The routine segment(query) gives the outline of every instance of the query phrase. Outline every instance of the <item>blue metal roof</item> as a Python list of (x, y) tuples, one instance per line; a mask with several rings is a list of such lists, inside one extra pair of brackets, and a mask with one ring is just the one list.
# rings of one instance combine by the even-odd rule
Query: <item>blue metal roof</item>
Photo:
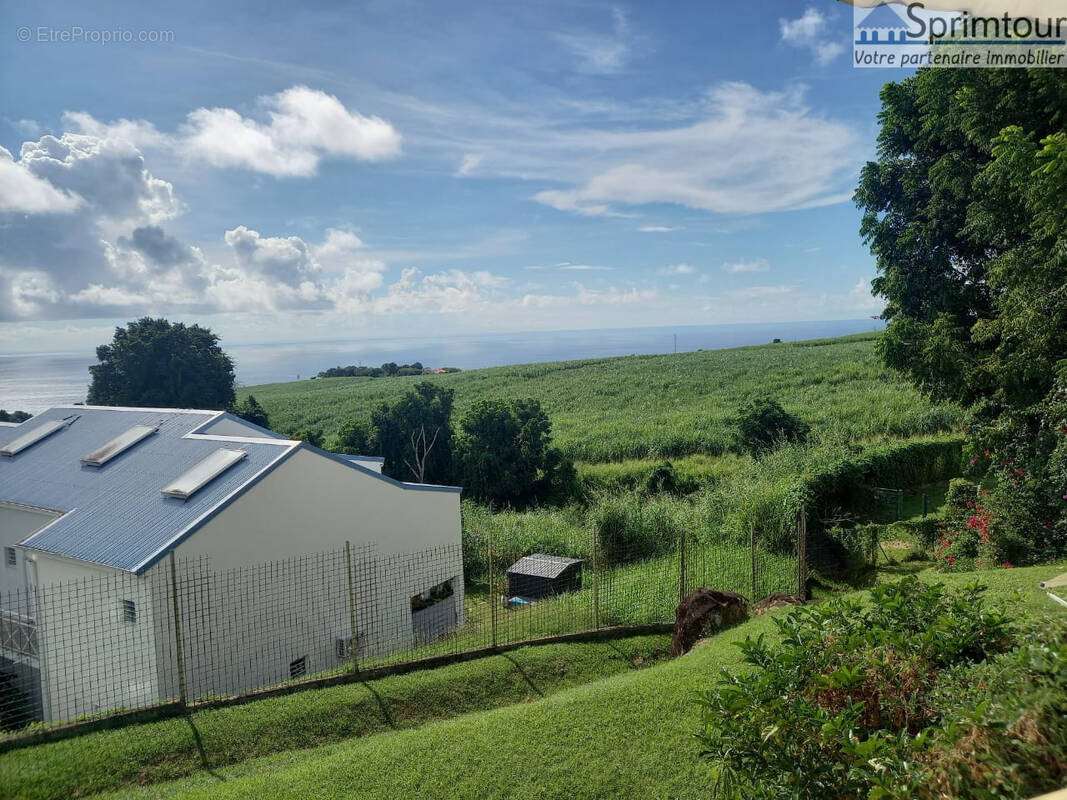
[[(218, 416), (219, 412), (71, 407), (50, 409), (13, 428), (0, 429), (0, 443), (6, 442), (45, 422), (76, 416), (71, 425), (12, 457), (0, 458), (0, 501), (68, 512), (22, 542), (23, 546), (125, 570), (141, 572), (241, 492), (294, 452), (299, 444), (283, 439), (217, 437), (193, 432)], [(244, 450), (248, 455), (187, 500), (161, 496), (161, 488), (222, 446)], [(159, 426), (159, 431), (100, 467), (81, 465), (80, 458), (137, 424)]]

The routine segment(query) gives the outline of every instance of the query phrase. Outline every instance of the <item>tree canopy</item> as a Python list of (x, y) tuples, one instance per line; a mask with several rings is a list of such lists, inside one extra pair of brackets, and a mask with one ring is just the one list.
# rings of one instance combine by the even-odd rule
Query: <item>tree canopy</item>
[(861, 232), (876, 257), (879, 273), (872, 288), (886, 300), (887, 330), (879, 345), (886, 361), (934, 398), (957, 401), (972, 408), (968, 453), (973, 470), (986, 473), (997, 486), (989, 504), (996, 510), (998, 533), (1034, 557), (1062, 552), (1067, 544), (1067, 525), (1062, 494), (1067, 473), (1067, 245), (1067, 78), (1061, 70), (995, 70), (931, 69), (883, 88), (877, 161), (865, 165), (855, 197), (863, 213)]
[[(400, 480), (440, 484), (447, 484), (452, 478), (452, 444), (453, 432), (451, 422), (453, 390), (422, 380), (400, 400), (392, 404), (383, 404), (372, 412), (372, 425), (380, 456), (384, 456), (383, 473)], [(352, 430), (353, 437), (360, 435)]]
[(227, 409), (233, 405), (235, 398), (235, 379), (233, 362), (219, 346), (219, 337), (207, 328), (146, 317), (116, 329), (112, 342), (98, 347), (96, 352), (98, 363), (89, 367), (92, 378), (87, 397), (88, 404), (148, 407)]
[(476, 499), (506, 505), (524, 505), (568, 490), (567, 484), (574, 481), (574, 468), (551, 443), (551, 426), (548, 416), (535, 399), (521, 399), (508, 402), (497, 400), (483, 400), (475, 404), (462, 419), (458, 457), (464, 488)]

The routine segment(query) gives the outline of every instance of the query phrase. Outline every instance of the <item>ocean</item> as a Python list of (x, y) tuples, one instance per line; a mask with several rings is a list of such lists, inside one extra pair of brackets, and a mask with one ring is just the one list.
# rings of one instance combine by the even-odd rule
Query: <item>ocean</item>
[[(290, 381), (309, 377), (332, 366), (356, 364), (375, 366), (385, 362), (409, 363), (417, 360), (427, 367), (457, 367), (465, 369), (504, 365), (637, 354), (654, 354), (724, 348), (768, 343), (777, 338), (788, 341), (837, 336), (882, 329), (883, 323), (878, 319), (813, 322), (741, 324), (512, 333), (490, 333), (434, 338), (399, 338), (290, 343), (223, 345), (227, 353), (235, 360), (238, 383), (244, 385)], [(84, 401), (89, 380), (88, 366), (96, 361), (92, 350), (82, 353), (22, 354), (0, 354), (0, 409), (36, 412), (59, 405)]]

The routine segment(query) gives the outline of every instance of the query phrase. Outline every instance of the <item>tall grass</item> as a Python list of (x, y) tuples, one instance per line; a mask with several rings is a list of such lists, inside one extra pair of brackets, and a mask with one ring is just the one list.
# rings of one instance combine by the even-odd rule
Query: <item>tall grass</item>
[(848, 440), (933, 434), (959, 426), (961, 412), (951, 405), (932, 405), (900, 378), (891, 373), (879, 362), (871, 335), (838, 339), (654, 356), (638, 356), (489, 368), (445, 375), (389, 379), (337, 378), (264, 385), (240, 389), (239, 398), (252, 392), (270, 414), (272, 426), (285, 433), (318, 427), (331, 436), (347, 419), (367, 420), (376, 404), (395, 400), (419, 380), (429, 380), (454, 389), (457, 416), (476, 400), (533, 397), (542, 402), (552, 421), (556, 441), (573, 459), (588, 462), (622, 461), (626, 459), (676, 457), (694, 454), (720, 455), (728, 450), (732, 438), (729, 419), (746, 399), (771, 395), (817, 430), (826, 430)]

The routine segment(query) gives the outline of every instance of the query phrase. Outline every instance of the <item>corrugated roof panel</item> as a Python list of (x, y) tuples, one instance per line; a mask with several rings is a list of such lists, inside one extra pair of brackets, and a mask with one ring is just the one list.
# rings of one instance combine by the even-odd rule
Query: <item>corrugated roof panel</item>
[[(248, 455), (186, 501), (162, 496), (160, 490), (221, 447), (218, 439), (182, 438), (213, 416), (204, 412), (127, 409), (51, 409), (33, 418), (32, 425), (58, 421), (76, 412), (80, 419), (61, 434), (50, 437), (13, 458), (0, 458), (0, 500), (68, 512), (23, 542), (27, 546), (125, 570), (135, 570), (171, 546), (176, 538), (203, 516), (211, 512), (259, 474), (279, 461), (296, 446), (284, 440), (233, 443)], [(81, 456), (136, 426), (158, 426), (158, 432), (103, 469), (82, 465)]]
[(552, 579), (558, 577), (571, 565), (582, 563), (582, 560), (544, 554), (534, 554), (521, 558), (508, 569), (506, 573), (540, 577)]

